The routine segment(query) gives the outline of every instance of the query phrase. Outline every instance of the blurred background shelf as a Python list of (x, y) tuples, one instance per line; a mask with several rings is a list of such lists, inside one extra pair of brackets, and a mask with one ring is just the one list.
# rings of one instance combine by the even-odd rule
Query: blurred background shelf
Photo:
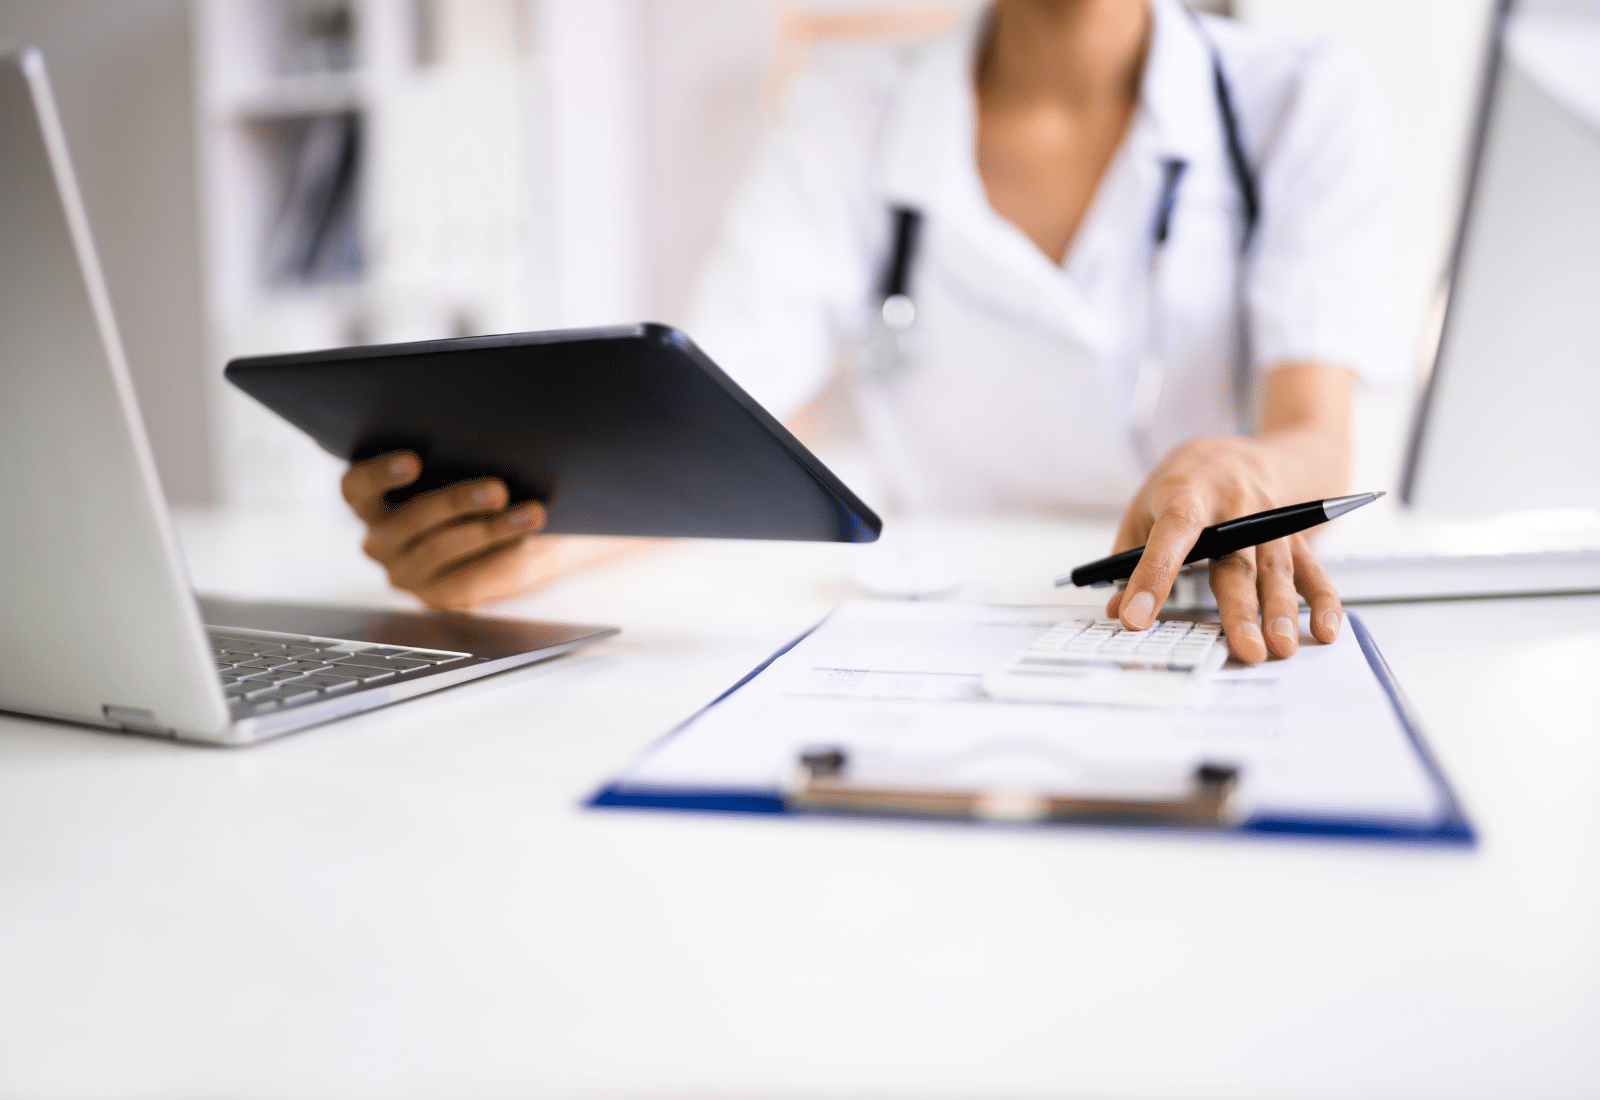
[[(507, 0), (197, 0), (201, 164), (211, 293), (210, 324), (216, 360), (344, 344), (389, 342), (534, 328), (557, 322), (538, 266), (550, 257), (534, 243), (540, 189), (533, 177), (546, 121), (538, 116), (530, 5)], [(214, 387), (222, 497), (232, 503), (336, 502), (338, 465), (264, 411), (219, 384)]]

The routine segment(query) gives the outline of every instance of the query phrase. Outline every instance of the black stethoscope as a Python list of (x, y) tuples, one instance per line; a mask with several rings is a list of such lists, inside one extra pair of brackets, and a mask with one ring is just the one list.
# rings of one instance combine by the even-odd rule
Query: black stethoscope
[[(862, 374), (876, 378), (892, 376), (905, 367), (918, 353), (917, 311), (910, 284), (922, 225), (922, 213), (913, 207), (891, 206), (892, 244), (879, 288), (879, 310), (870, 333), (860, 344), (857, 363)], [(1150, 433), (1165, 374), (1157, 349), (1162, 345), (1158, 311), (1154, 306), (1162, 256), (1169, 237), (1177, 198), (1189, 162), (1179, 158), (1162, 160), (1162, 184), (1153, 221), (1150, 272), (1151, 297), (1145, 353), (1141, 358), (1132, 401), (1134, 443), (1144, 458), (1153, 463)], [(1245, 153), (1232, 94), (1218, 49), (1192, 11), (1196, 29), (1206, 43), (1212, 62), (1213, 92), (1222, 126), (1229, 168), (1241, 197), (1244, 226), (1240, 244), (1241, 256), (1248, 248), (1260, 214), (1259, 192)], [(1237, 401), (1243, 406), (1246, 388), (1242, 379), (1235, 379)]]

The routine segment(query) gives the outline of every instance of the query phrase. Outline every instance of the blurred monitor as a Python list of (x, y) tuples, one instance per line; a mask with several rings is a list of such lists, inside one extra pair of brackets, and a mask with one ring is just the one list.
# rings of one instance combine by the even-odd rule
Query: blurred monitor
[(1400, 491), (1405, 504), (1425, 515), (1463, 519), (1524, 510), (1600, 507), (1600, 1), (1531, 3), (1502, 0), (1497, 10), (1462, 219), (1449, 274), (1446, 308), (1430, 377), (1412, 434)]

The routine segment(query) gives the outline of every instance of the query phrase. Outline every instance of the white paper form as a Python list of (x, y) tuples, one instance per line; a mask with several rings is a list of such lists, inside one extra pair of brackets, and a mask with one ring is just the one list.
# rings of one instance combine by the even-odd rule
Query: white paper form
[(1302, 625), (1302, 648), (1294, 658), (1251, 667), (1231, 663), (1214, 675), (1197, 703), (1182, 709), (1000, 702), (983, 696), (979, 678), (1060, 620), (1062, 608), (861, 601), (846, 604), (741, 688), (644, 754), (612, 788), (621, 792), (675, 789), (774, 792), (804, 749), (826, 745), (903, 760), (938, 785), (1076, 792), (1133, 783), (1181, 783), (1199, 762), (1226, 763), (1241, 769), (1241, 797), (1251, 818), (1352, 819), (1424, 828), (1446, 812), (1446, 801), (1349, 626), (1331, 646), (1317, 644)]

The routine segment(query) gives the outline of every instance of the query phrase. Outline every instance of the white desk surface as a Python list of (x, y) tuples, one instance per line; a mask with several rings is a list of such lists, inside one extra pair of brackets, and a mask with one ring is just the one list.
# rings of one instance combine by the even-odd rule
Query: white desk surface
[[(584, 653), (242, 751), (201, 748), (0, 718), (0, 1095), (8, 1098), (659, 1097), (1232, 1097), (1540, 1097), (1600, 1097), (1600, 597), (1394, 605), (1362, 610), (1483, 837), (1470, 852), (1347, 844), (587, 811), (579, 803), (644, 747), (849, 595), (845, 547), (685, 542), (596, 568), (505, 608), (509, 614), (621, 624), (623, 635)], [(180, 523), (198, 587), (223, 592), (395, 603), (343, 518), (189, 515)], [(1106, 528), (998, 522), (944, 531), (974, 565), (966, 598), (1048, 602), (1055, 570), (1104, 551)]]

